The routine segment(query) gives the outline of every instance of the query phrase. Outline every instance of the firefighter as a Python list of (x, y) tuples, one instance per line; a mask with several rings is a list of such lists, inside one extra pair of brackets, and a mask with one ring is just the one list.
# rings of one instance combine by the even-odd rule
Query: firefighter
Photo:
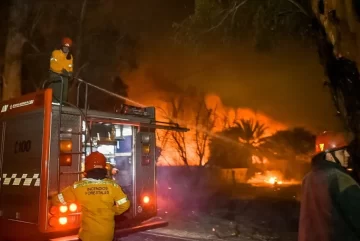
[(71, 53), (72, 41), (69, 37), (63, 38), (61, 48), (53, 51), (50, 60), (50, 72), (49, 79), (53, 82), (49, 85), (53, 90), (53, 94), (55, 101), (60, 102), (61, 81), (61, 77), (64, 83), (63, 88), (63, 101), (67, 101), (67, 97), (69, 80), (72, 76), (73, 72), (73, 57)]
[(328, 241), (335, 240), (350, 241), (360, 240), (360, 187), (354, 179), (349, 174), (346, 169), (349, 168), (349, 154), (347, 150), (349, 143), (344, 133), (328, 132), (324, 132), (316, 138), (316, 148), (315, 155), (312, 159), (312, 169), (304, 178), (302, 185), (302, 192), (299, 227), (299, 241)]
[(98, 152), (93, 152), (85, 158), (85, 178), (64, 189), (60, 194), (54, 196), (52, 202), (53, 200), (54, 205), (64, 205), (67, 203), (76, 202), (80, 204), (82, 208), (82, 220), (79, 235), (80, 240), (85, 241), (113, 241), (115, 223), (114, 219), (114, 215), (119, 215), (125, 212), (129, 208), (130, 203), (120, 186), (112, 180), (106, 178), (107, 173), (106, 168), (106, 157), (102, 154)]

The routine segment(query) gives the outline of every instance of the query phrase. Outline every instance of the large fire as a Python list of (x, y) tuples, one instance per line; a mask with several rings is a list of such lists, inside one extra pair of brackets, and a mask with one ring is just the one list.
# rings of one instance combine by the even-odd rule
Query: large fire
[(260, 186), (279, 185), (284, 186), (293, 185), (297, 185), (301, 182), (293, 179), (288, 180), (284, 179), (283, 174), (279, 171), (265, 171), (263, 172), (259, 172), (255, 173), (255, 175), (247, 181), (250, 185), (251, 184), (255, 186)]
[[(129, 96), (133, 99), (147, 106), (156, 106), (156, 118), (160, 121), (169, 121), (169, 113), (173, 111), (170, 101), (173, 98), (178, 98), (177, 93), (169, 93), (165, 91), (161, 91), (154, 89), (154, 85), (152, 80), (148, 80), (148, 74), (145, 68), (135, 73), (130, 73), (126, 78), (129, 85)], [(220, 97), (214, 94), (209, 94), (205, 96), (205, 104), (207, 109), (216, 110), (216, 117), (214, 126), (208, 135), (212, 137), (214, 133), (222, 130), (232, 124), (236, 120), (243, 119), (254, 119), (267, 126), (265, 136), (270, 135), (279, 130), (287, 129), (287, 126), (274, 120), (261, 112), (256, 112), (247, 108), (234, 108), (225, 106)], [(187, 158), (189, 165), (199, 165), (199, 159), (195, 149), (197, 149), (195, 137), (196, 130), (203, 131), (203, 126), (196, 125), (195, 121), (196, 117), (196, 101), (189, 99), (183, 106), (184, 110), (173, 120), (177, 123), (190, 129), (185, 138)], [(164, 166), (171, 165), (182, 165), (184, 164), (180, 157), (176, 143), (170, 138), (167, 131), (157, 130), (157, 144), (163, 149), (162, 154), (158, 161), (158, 165)], [(209, 154), (208, 148), (206, 146), (205, 154), (202, 163), (203, 166), (207, 161)], [(141, 90), (147, 91), (139, 91), (138, 86), (141, 86)]]
[[(242, 108), (231, 108), (223, 105), (220, 97), (213, 95), (207, 95), (205, 99), (206, 107), (209, 109), (216, 109), (216, 115), (220, 118), (216, 118), (214, 127), (209, 134), (210, 138), (216, 132), (223, 130), (226, 126), (241, 118), (250, 119), (254, 119), (264, 124), (268, 127), (265, 132), (265, 136), (270, 135), (279, 130), (287, 129), (285, 125), (276, 121), (261, 113), (256, 113), (250, 109)], [(186, 149), (189, 165), (199, 165), (198, 161), (198, 157), (196, 153), (196, 141), (194, 137), (196, 129), (202, 131), (204, 127), (195, 125), (195, 113), (190, 109), (189, 105), (185, 105), (190, 111), (185, 111), (185, 115), (181, 116), (175, 120), (178, 123), (182, 126), (187, 126), (190, 130), (186, 135)], [(158, 161), (158, 165), (162, 166), (173, 165), (183, 165), (178, 153), (176, 144), (169, 137), (169, 133), (158, 129), (157, 134), (158, 139), (157, 142), (163, 150), (162, 154)], [(157, 112), (156, 116), (159, 121), (169, 121), (166, 115), (167, 115), (170, 107), (168, 102), (164, 101), (164, 97), (158, 94), (155, 99), (136, 99), (145, 105), (154, 106), (157, 108)], [(206, 148), (202, 164), (206, 164), (209, 154), (208, 149)]]

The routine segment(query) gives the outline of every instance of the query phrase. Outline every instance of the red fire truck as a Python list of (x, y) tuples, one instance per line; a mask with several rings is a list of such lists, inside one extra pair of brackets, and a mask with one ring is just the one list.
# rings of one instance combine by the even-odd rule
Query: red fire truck
[[(112, 164), (119, 172), (113, 177), (131, 200), (131, 208), (116, 221), (115, 237), (119, 237), (130, 233), (167, 225), (167, 222), (145, 222), (157, 215), (156, 176), (156, 146), (155, 129), (168, 129), (176, 131), (185, 131), (189, 130), (175, 125), (155, 121), (155, 107), (136, 107), (128, 105), (124, 105), (120, 113), (111, 113), (93, 110), (72, 105), (68, 105), (61, 100), (54, 104), (51, 88), (40, 91), (2, 102), (0, 107), (0, 240), (47, 240), (76, 234), (80, 224), (81, 214), (81, 207), (76, 203), (72, 203), (67, 206), (51, 206), (50, 197), (69, 185), (82, 178), (84, 156), (96, 150), (104, 154)], [(87, 106), (87, 95), (89, 87), (93, 87), (105, 93), (119, 97), (115, 94), (86, 82), (79, 80), (85, 87), (85, 106)], [(71, 238), (64, 238), (61, 240), (71, 240)]]

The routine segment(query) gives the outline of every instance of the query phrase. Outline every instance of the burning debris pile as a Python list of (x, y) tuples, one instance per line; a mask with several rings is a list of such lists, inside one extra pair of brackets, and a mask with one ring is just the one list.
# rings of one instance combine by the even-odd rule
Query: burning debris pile
[(288, 180), (284, 178), (283, 174), (279, 171), (266, 171), (262, 172), (259, 172), (255, 173), (255, 175), (246, 182), (254, 186), (261, 186), (279, 185), (286, 186), (293, 185), (297, 185), (301, 184), (301, 182), (297, 180), (293, 179)]

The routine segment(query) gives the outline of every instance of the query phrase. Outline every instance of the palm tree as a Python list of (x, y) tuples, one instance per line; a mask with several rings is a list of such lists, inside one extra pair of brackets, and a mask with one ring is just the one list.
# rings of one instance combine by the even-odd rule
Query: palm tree
[(238, 142), (239, 137), (238, 134), (238, 127), (231, 127), (217, 133), (211, 139), (209, 143), (209, 147), (210, 153), (208, 165), (213, 165), (218, 166), (224, 168), (243, 168), (248, 167), (248, 163), (251, 158), (251, 153), (248, 148), (245, 147), (244, 144)]
[(210, 155), (209, 162), (216, 165), (224, 167), (249, 167), (251, 160), (252, 154), (256, 153), (258, 145), (262, 143), (267, 127), (263, 124), (256, 120), (250, 119), (241, 119), (235, 123), (234, 121), (234, 126), (228, 128), (218, 133), (215, 138), (212, 138), (209, 147), (210, 151)]
[(257, 146), (263, 142), (264, 135), (267, 128), (264, 124), (261, 123), (257, 120), (251, 119), (240, 119), (239, 121), (235, 121), (234, 123), (235, 127), (237, 130), (237, 134), (240, 142), (244, 143), (245, 144), (249, 147), (253, 147)]

